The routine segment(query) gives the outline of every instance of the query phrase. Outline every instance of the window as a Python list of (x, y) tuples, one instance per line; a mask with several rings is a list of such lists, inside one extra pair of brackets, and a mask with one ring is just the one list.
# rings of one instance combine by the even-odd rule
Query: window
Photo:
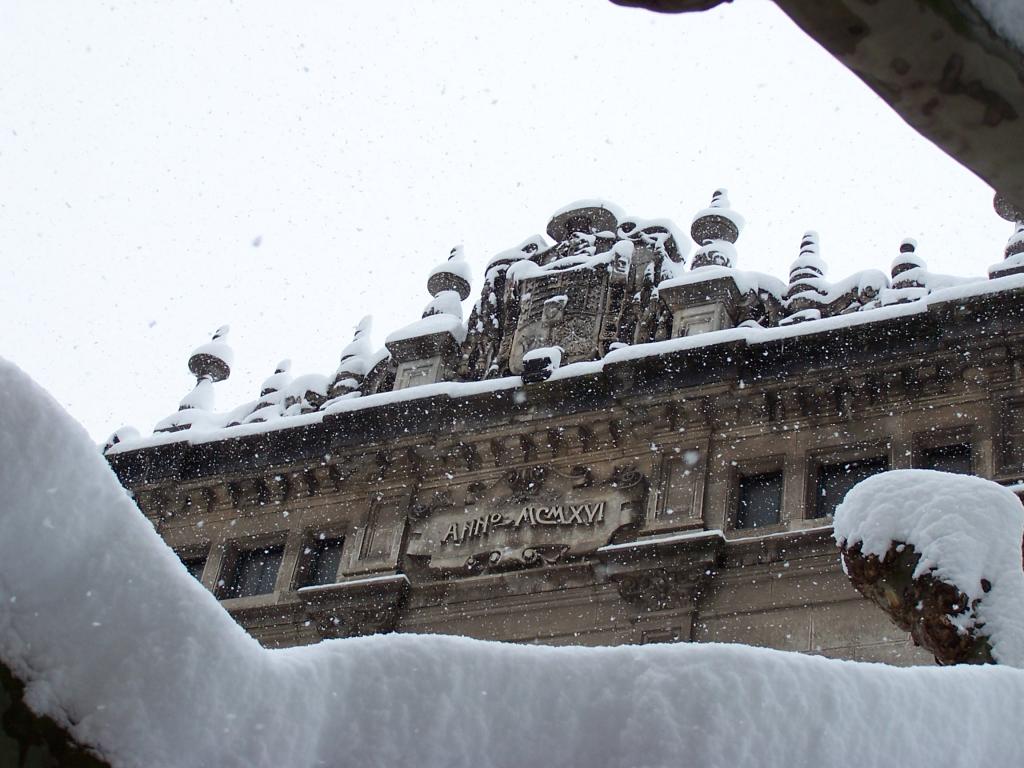
[(937, 470), (946, 472), (964, 474), (972, 474), (972, 447), (970, 443), (958, 443), (947, 445), (920, 449), (919, 464), (920, 468)]
[(301, 587), (331, 584), (336, 583), (341, 560), (344, 539), (340, 537), (332, 538), (322, 537), (316, 537), (303, 549), (304, 560), (299, 570), (297, 585)]
[(641, 637), (641, 644), (666, 644), (679, 642), (682, 638), (682, 632), (681, 627), (672, 627), (668, 629), (643, 631)]
[(818, 518), (832, 515), (838, 505), (853, 486), (870, 476), (889, 469), (888, 460), (885, 456), (852, 461), (820, 465), (817, 472), (815, 501), (813, 505), (812, 516)]
[(735, 528), (740, 529), (752, 529), (779, 523), (781, 518), (783, 479), (783, 471), (771, 472), (749, 475), (740, 478), (738, 492), (738, 502)]
[(186, 556), (179, 555), (180, 558), (187, 571), (197, 580), (201, 581), (204, 568), (208, 557), (204, 554), (200, 555)]
[(284, 547), (279, 545), (238, 551), (230, 562), (226, 563), (225, 574), (219, 595), (220, 599), (251, 596), (273, 592), (277, 575), (283, 556)]

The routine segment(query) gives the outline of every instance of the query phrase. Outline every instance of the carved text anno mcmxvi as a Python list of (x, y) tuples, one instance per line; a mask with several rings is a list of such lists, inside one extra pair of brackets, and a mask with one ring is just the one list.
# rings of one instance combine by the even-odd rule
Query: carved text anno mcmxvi
[(522, 527), (543, 526), (589, 526), (604, 522), (605, 501), (591, 503), (545, 506), (523, 506), (519, 512), (510, 514), (495, 513), (482, 515), (460, 523), (452, 521), (441, 541), (442, 545), (450, 543), (460, 544), (468, 540), (485, 537), (491, 529), (502, 528), (518, 529)]

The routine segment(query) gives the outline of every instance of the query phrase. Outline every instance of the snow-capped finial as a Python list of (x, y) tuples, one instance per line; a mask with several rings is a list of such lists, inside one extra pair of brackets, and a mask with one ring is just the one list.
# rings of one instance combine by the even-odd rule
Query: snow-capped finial
[(465, 260), (461, 246), (457, 246), (452, 249), (448, 260), (432, 270), (428, 278), (427, 287), (433, 299), (427, 304), (422, 315), (423, 318), (440, 314), (451, 315), (461, 320), (463, 316), (461, 302), (470, 296), (470, 268)]
[(589, 200), (580, 200), (563, 207), (553, 214), (545, 231), (556, 243), (560, 243), (579, 233), (590, 235), (606, 231), (614, 232), (618, 227), (618, 222), (624, 218), (624, 212), (615, 205), (605, 200), (593, 199)]
[(261, 386), (260, 397), (262, 398), (274, 393), (282, 391), (291, 380), (290, 370), (291, 366), (291, 362), (288, 358), (278, 363), (273, 374), (263, 381)]
[(103, 454), (107, 453), (115, 446), (123, 442), (134, 440), (140, 438), (140, 433), (135, 427), (125, 425), (119, 428), (112, 433), (107, 439), (103, 448)]
[(1016, 221), (1013, 234), (1009, 238), (1004, 251), (1005, 257), (1003, 261), (997, 264), (990, 266), (988, 270), (989, 276), (993, 279), (1017, 274), (1024, 273), (1024, 221)]
[[(789, 285), (783, 298), (786, 309), (792, 313), (804, 313), (808, 310), (819, 310), (827, 301), (828, 287), (823, 276), (827, 268), (819, 254), (818, 235), (813, 231), (808, 231), (802, 236), (799, 255), (790, 268)], [(812, 319), (808, 316), (798, 319)]]
[(694, 218), (691, 227), (691, 236), (698, 245), (704, 245), (709, 241), (722, 240), (735, 244), (744, 225), (744, 220), (740, 215), (731, 209), (727, 189), (718, 189), (713, 194), (709, 207), (698, 212)]
[(1004, 250), (1005, 258), (1002, 263), (994, 265), (989, 268), (989, 274), (991, 278), (1001, 277), (1024, 272), (1024, 209), (1009, 200), (996, 192), (993, 203), (998, 215), (1014, 224), (1014, 232), (1010, 237)]
[(734, 245), (744, 224), (743, 218), (729, 207), (729, 201), (726, 189), (718, 189), (714, 193), (709, 207), (698, 212), (694, 218), (691, 227), (691, 236), (699, 246), (691, 263), (691, 269), (712, 266), (734, 267), (736, 262), (736, 250)]
[(356, 357), (365, 357), (369, 355), (373, 352), (370, 342), (370, 334), (372, 330), (373, 319), (372, 315), (366, 315), (359, 322), (354, 331), (352, 340), (343, 350), (341, 354), (340, 361), (344, 366), (347, 360)]
[(250, 413), (240, 423), (262, 423), (278, 417), (283, 413), (283, 401), (286, 395), (286, 391), (292, 381), (292, 377), (290, 373), (291, 361), (286, 358), (278, 363), (273, 374), (266, 378), (261, 385), (259, 398)]
[(374, 351), (370, 342), (370, 335), (372, 327), (372, 315), (367, 315), (362, 318), (355, 329), (352, 340), (342, 351), (339, 365), (329, 391), (329, 398), (334, 398), (356, 392), (361, 386), (363, 381), (371, 366), (371, 358)]
[(927, 267), (925, 261), (916, 253), (917, 241), (912, 238), (907, 238), (902, 241), (899, 254), (892, 263), (891, 268), (892, 287), (897, 289), (910, 288), (925, 288), (924, 273)]
[(819, 256), (818, 234), (814, 231), (806, 231), (802, 238), (798, 258), (790, 265), (790, 285), (805, 278), (822, 278), (827, 268), (825, 263)]
[(188, 362), (189, 370), (197, 377), (197, 381), (207, 377), (214, 383), (228, 378), (230, 374), (230, 367), (233, 360), (233, 351), (225, 340), (230, 328), (227, 324), (217, 329), (213, 335), (211, 341), (204, 344), (194, 350)]
[(429, 275), (427, 284), (428, 292), (435, 297), (440, 293), (447, 291), (455, 291), (459, 296), (461, 301), (466, 299), (470, 294), (470, 283), (471, 271), (465, 259), (462, 245), (457, 245), (451, 249), (448, 260), (434, 268)]
[(217, 329), (210, 341), (196, 348), (192, 353), (188, 362), (189, 369), (196, 377), (196, 385), (180, 402), (178, 411), (157, 424), (155, 432), (167, 432), (191, 428), (200, 419), (204, 418), (199, 413), (213, 410), (214, 400), (213, 383), (228, 379), (233, 358), (233, 351), (226, 341), (230, 326), (225, 325)]

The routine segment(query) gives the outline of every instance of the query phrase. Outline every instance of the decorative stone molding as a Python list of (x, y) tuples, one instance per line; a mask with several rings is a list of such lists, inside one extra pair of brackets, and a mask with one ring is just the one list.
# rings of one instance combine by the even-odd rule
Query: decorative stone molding
[(388, 574), (346, 581), (320, 587), (308, 587), (299, 590), (298, 595), (307, 619), (315, 624), (318, 634), (323, 638), (347, 637), (386, 633), (393, 631), (402, 606), (409, 592), (410, 586), (408, 578), (403, 574)]

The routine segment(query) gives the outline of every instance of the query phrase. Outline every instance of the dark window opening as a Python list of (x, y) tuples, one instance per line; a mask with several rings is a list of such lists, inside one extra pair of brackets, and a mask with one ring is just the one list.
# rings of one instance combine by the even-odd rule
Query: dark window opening
[(641, 639), (641, 644), (666, 644), (679, 642), (682, 638), (682, 634), (681, 627), (672, 627), (672, 628), (661, 630), (647, 630), (642, 632)]
[(752, 529), (779, 523), (781, 517), (783, 478), (783, 471), (778, 471), (741, 477), (739, 482), (738, 505), (736, 520), (736, 529)]
[(961, 474), (972, 474), (972, 447), (970, 443), (961, 443), (923, 449), (920, 452), (919, 464), (921, 468)]
[(181, 561), (190, 575), (197, 580), (201, 581), (207, 558), (206, 555), (200, 555), (188, 557), (180, 557)]
[(889, 469), (888, 459), (884, 457), (871, 458), (847, 462), (823, 465), (819, 467), (817, 474), (816, 495), (813, 513), (814, 519), (832, 515), (852, 487), (866, 478)]
[(220, 598), (244, 597), (269, 593), (273, 591), (283, 555), (284, 547), (281, 545), (240, 551), (235, 556), (233, 566), (229, 570), (221, 589)]
[(301, 587), (331, 584), (336, 583), (340, 566), (344, 540), (341, 536), (336, 538), (316, 538), (306, 546), (304, 553), (306, 559), (299, 573), (298, 586)]

